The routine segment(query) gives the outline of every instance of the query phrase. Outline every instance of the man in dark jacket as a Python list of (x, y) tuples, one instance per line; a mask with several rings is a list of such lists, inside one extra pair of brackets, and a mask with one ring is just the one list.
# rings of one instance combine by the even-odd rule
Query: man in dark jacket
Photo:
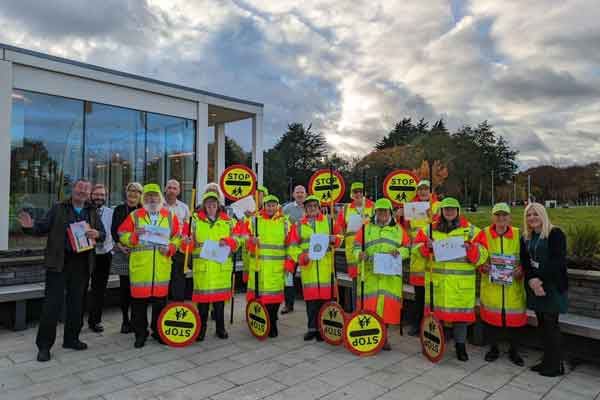
[(25, 233), (41, 236), (48, 235), (45, 253), (46, 274), (45, 287), (45, 299), (40, 320), (36, 341), (39, 350), (37, 360), (41, 362), (50, 360), (50, 349), (55, 342), (57, 325), (62, 306), (66, 303), (63, 348), (78, 350), (87, 350), (87, 345), (79, 340), (81, 325), (83, 291), (87, 284), (87, 280), (94, 265), (94, 247), (86, 251), (76, 252), (69, 234), (70, 224), (86, 221), (85, 235), (87, 239), (102, 242), (105, 238), (104, 229), (95, 209), (88, 201), (91, 190), (91, 182), (80, 178), (74, 183), (71, 198), (54, 205), (42, 220), (34, 221), (28, 213), (22, 212), (19, 216), (19, 221)]

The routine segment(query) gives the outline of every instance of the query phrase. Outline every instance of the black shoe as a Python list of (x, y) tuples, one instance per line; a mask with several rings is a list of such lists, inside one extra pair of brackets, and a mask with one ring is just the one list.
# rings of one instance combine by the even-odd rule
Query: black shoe
[(543, 369), (538, 373), (542, 376), (547, 377), (556, 377), (564, 375), (564, 366), (562, 362), (559, 367), (560, 368), (554, 369)]
[(285, 314), (290, 313), (294, 311), (293, 307), (290, 307), (286, 306), (282, 309), (281, 313), (282, 315)]
[(197, 342), (203, 341), (205, 337), (206, 333), (206, 325), (202, 323), (200, 331), (196, 339)]
[(128, 334), (132, 332), (132, 329), (130, 323), (127, 321), (122, 322), (122, 323), (120, 332), (123, 334)]
[(509, 358), (513, 364), (518, 365), (516, 366), (523, 367), (524, 365), (524, 361), (517, 351), (512, 349), (509, 352)]
[(408, 332), (408, 335), (414, 337), (415, 337), (420, 335), (420, 327), (416, 326), (412, 326)]
[(216, 336), (221, 339), (226, 339), (228, 338), (228, 334), (226, 330), (221, 330), (223, 331), (218, 331), (216, 332)]
[(316, 338), (318, 333), (317, 331), (308, 331), (304, 336), (304, 341), (308, 341), (312, 340)]
[(276, 326), (274, 325), (273, 325), (270, 330), (268, 335), (271, 339), (272, 338), (278, 337), (278, 330)]
[(104, 328), (102, 324), (100, 323), (96, 323), (94, 324), (89, 324), (89, 329), (96, 333), (102, 333), (104, 330)]
[(40, 349), (37, 356), (37, 361), (40, 362), (46, 362), (50, 360), (51, 359), (50, 350), (48, 349)]
[(385, 351), (391, 351), (391, 349), (392, 349), (390, 344), (386, 339), (386, 341), (383, 347), (381, 348)]
[(466, 351), (466, 345), (463, 343), (456, 343), (455, 346), (457, 358), (460, 361), (464, 362), (468, 361), (469, 358)]
[(66, 349), (71, 349), (79, 351), (84, 350), (86, 350), (88, 348), (87, 344), (78, 340), (75, 341), (70, 343), (63, 343), (63, 345), (62, 347)]
[(497, 346), (492, 346), (488, 352), (485, 355), (484, 359), (488, 362), (492, 362), (496, 361), (499, 357), (499, 350)]
[(321, 332), (316, 332), (316, 337), (315, 337), (317, 342), (323, 342), (324, 340), (321, 334), (319, 333)]
[(134, 345), (135, 348), (140, 348), (144, 347), (146, 341), (146, 337), (136, 337)]
[(531, 371), (540, 373), (544, 368), (544, 363), (542, 362), (539, 363), (531, 367), (530, 368)]

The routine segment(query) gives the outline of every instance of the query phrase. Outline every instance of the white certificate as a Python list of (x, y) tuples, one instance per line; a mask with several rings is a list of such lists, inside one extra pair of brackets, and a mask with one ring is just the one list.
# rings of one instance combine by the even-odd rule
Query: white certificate
[(427, 210), (430, 208), (429, 202), (409, 202), (404, 204), (404, 217), (408, 220), (414, 220), (419, 221), (428, 220)]
[(230, 253), (230, 246), (220, 246), (219, 242), (211, 240), (206, 240), (203, 245), (200, 256), (201, 258), (219, 263), (224, 263), (227, 259)]
[(314, 261), (315, 260), (321, 260), (325, 255), (328, 249), (329, 243), (329, 235), (323, 234), (313, 234), (311, 237), (309, 247), (309, 259)]
[(446, 239), (433, 241), (433, 249), (436, 261), (442, 262), (460, 259), (466, 257), (466, 250), (464, 242), (464, 238), (461, 236), (453, 237)]
[(362, 226), (363, 222), (362, 217), (358, 214), (351, 214), (349, 217), (347, 227), (347, 231), (350, 232), (358, 232)]
[(140, 241), (145, 244), (153, 245), (158, 246), (168, 246), (170, 237), (170, 229), (167, 227), (163, 227), (151, 225), (146, 225), (143, 227), (144, 233), (140, 237)]
[(247, 196), (231, 204), (231, 207), (237, 219), (241, 219), (245, 217), (245, 211), (254, 212), (256, 208), (255, 202), (253, 196)]
[(374, 272), (378, 274), (387, 275), (402, 275), (402, 258), (399, 254), (396, 258), (390, 254), (382, 253), (374, 253)]

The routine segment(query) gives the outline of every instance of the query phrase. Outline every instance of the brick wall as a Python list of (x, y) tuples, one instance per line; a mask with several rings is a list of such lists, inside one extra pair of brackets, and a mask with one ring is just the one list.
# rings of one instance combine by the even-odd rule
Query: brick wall
[(569, 312), (575, 314), (596, 318), (600, 318), (600, 271), (595, 271), (575, 270), (569, 269)]

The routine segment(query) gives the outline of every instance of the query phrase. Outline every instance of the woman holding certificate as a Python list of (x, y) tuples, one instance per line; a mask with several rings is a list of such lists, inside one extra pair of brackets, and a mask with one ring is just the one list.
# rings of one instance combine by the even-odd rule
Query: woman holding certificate
[[(308, 330), (303, 339), (309, 341), (316, 338), (317, 342), (323, 340), (318, 330), (317, 323), (318, 314), (324, 302), (333, 298), (334, 289), (331, 285), (331, 278), (334, 266), (334, 255), (331, 249), (331, 245), (338, 247), (342, 240), (341, 236), (330, 235), (331, 229), (331, 221), (320, 212), (320, 199), (313, 195), (307, 197), (304, 203), (305, 214), (292, 229), (290, 237), (298, 239), (292, 248), (292, 256), (298, 263), (300, 267), (303, 290), (303, 297), (305, 301), (308, 321)], [(287, 266), (290, 273), (294, 270), (294, 265), (290, 262)], [(321, 244), (316, 239), (324, 239)]]
[[(465, 218), (460, 215), (460, 203), (454, 198), (448, 197), (439, 202), (440, 215), (439, 219), (434, 219), (431, 232), (429, 227), (420, 230), (416, 237), (411, 256), (431, 260), (430, 269), (425, 271), (425, 314), (432, 312), (441, 321), (452, 323), (457, 358), (461, 361), (467, 361), (466, 343), (467, 325), (475, 321), (476, 279), (476, 268), (486, 261), (488, 256), (485, 235), (481, 234), (480, 229), (469, 223)], [(428, 290), (432, 281), (433, 290)], [(431, 299), (433, 293), (433, 308)]]
[(523, 269), (520, 262), (520, 255), (523, 250), (520, 245), (520, 238), (519, 229), (511, 226), (510, 206), (505, 203), (497, 203), (492, 210), (492, 225), (484, 229), (490, 260), (480, 267), (481, 276), (480, 297), (480, 315), (486, 326), (486, 335), (491, 349), (485, 354), (485, 361), (494, 362), (499, 356), (498, 342), (502, 333), (506, 333), (510, 344), (509, 355), (510, 360), (517, 366), (523, 366), (524, 362), (518, 352), (519, 338), (519, 328), (527, 324), (525, 292), (523, 277)]
[(561, 352), (561, 335), (559, 321), (559, 313), (567, 313), (567, 300), (568, 280), (566, 262), (566, 237), (561, 229), (552, 225), (544, 206), (538, 203), (531, 203), (526, 208), (524, 214), (524, 232), (522, 245), (526, 250), (522, 262), (525, 271), (528, 308), (534, 310), (536, 314), (539, 335), (543, 344), (544, 352), (542, 362), (530, 368), (544, 377), (556, 377), (564, 374)]
[(197, 304), (201, 320), (201, 329), (196, 341), (203, 341), (206, 333), (209, 307), (212, 302), (214, 308), (216, 324), (216, 336), (221, 339), (229, 338), (225, 329), (224, 314), (224, 303), (231, 299), (231, 277), (233, 266), (231, 254), (236, 251), (239, 244), (233, 236), (235, 222), (224, 212), (220, 210), (219, 197), (217, 193), (209, 191), (203, 195), (201, 208), (192, 215), (191, 230), (187, 223), (184, 227), (184, 235), (188, 237), (182, 242), (182, 252), (192, 252), (193, 266), (193, 280), (194, 286), (192, 301)]
[[(381, 317), (386, 325), (401, 323), (402, 296), (403, 292), (402, 271), (402, 260), (407, 260), (409, 256), (409, 239), (408, 235), (402, 226), (398, 225), (392, 216), (393, 209), (391, 202), (387, 199), (383, 198), (376, 201), (374, 208), (375, 214), (370, 223), (365, 225), (363, 238), (363, 229), (358, 231), (354, 240), (354, 255), (360, 261), (365, 261), (364, 275), (364, 309), (375, 312)], [(386, 338), (383, 350), (391, 350), (391, 346)], [(365, 243), (364, 252), (362, 252), (363, 239)], [(360, 309), (360, 303), (356, 307)]]

